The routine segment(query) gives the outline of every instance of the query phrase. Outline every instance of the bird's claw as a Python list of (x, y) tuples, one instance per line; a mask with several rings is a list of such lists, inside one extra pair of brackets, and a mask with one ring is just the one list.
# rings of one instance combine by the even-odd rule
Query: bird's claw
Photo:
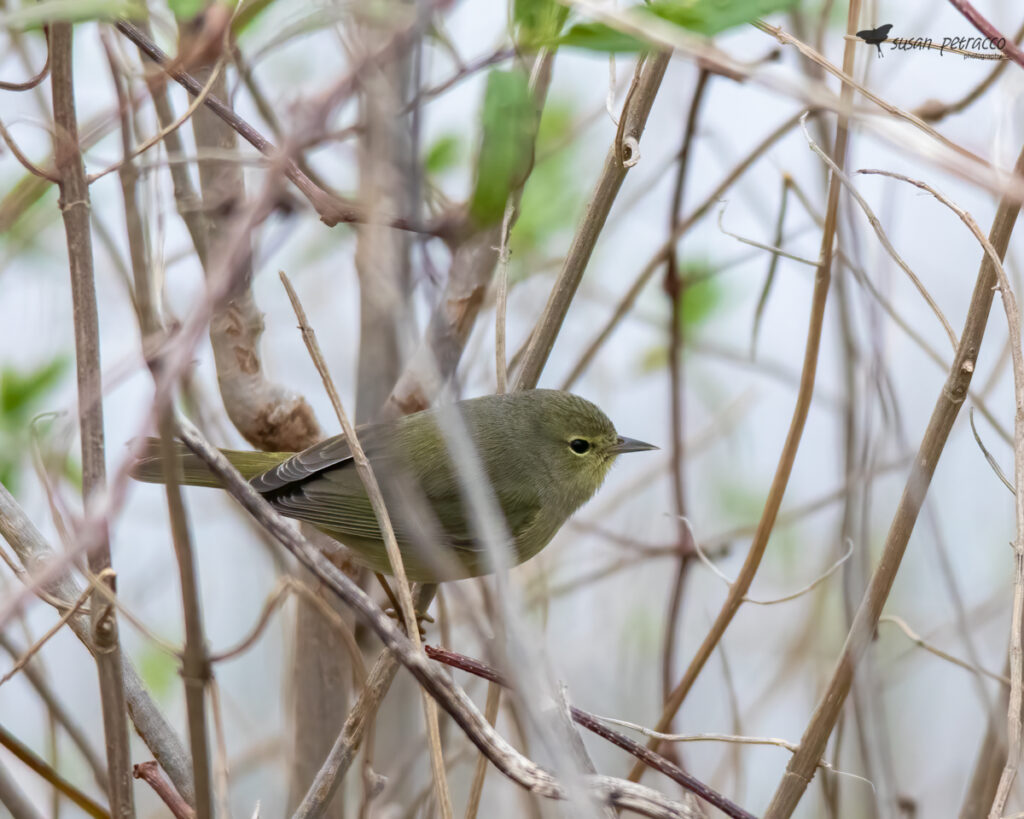
[[(417, 625), (421, 639), (425, 636), (425, 628), (424, 623), (429, 623), (433, 624), (435, 620), (427, 611), (417, 611), (414, 613), (417, 621)], [(394, 608), (389, 606), (385, 609), (385, 613), (389, 617), (395, 620), (404, 627), (404, 619), (400, 611), (396, 611)]]

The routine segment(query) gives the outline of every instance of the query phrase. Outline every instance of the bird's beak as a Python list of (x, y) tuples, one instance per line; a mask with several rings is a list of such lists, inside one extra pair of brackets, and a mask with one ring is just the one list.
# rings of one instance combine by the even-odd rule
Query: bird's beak
[(626, 453), (660, 449), (657, 446), (637, 440), (619, 436), (615, 445), (610, 448), (610, 452), (616, 455)]

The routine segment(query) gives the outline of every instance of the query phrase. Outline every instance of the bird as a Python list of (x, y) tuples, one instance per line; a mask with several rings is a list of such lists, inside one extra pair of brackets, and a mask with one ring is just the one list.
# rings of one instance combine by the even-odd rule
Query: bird
[(885, 24), (876, 28), (858, 31), (856, 36), (870, 44), (874, 44), (878, 50), (878, 57), (884, 56), (881, 49), (881, 43), (885, 42), (892, 27), (892, 24)]
[[(466, 499), (464, 462), (453, 456), (445, 432), (443, 413), (454, 408), (461, 417), (509, 535), (506, 565), (517, 566), (542, 550), (574, 512), (597, 492), (619, 454), (658, 449), (654, 445), (619, 435), (609, 418), (594, 403), (564, 390), (534, 389), (467, 399), (387, 421), (358, 426), (355, 433), (377, 477), (394, 528), (406, 575), (412, 581), (433, 583), (483, 575), (495, 570), (490, 549), (482, 540)], [(328, 438), (298, 453), (220, 450), (262, 496), (284, 516), (308, 523), (351, 549), (356, 561), (378, 573), (393, 574), (377, 519), (354, 462), (350, 443), (343, 434)], [(181, 442), (173, 442), (179, 482), (190, 486), (223, 487), (212, 471)], [(161, 440), (149, 438), (130, 472), (138, 481), (164, 483), (167, 465), (161, 456)]]

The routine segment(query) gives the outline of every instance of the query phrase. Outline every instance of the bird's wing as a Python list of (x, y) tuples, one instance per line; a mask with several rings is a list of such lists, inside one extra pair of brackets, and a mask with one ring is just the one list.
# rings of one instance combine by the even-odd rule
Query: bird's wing
[[(336, 436), (310, 447), (251, 480), (255, 489), (265, 495), (282, 514), (344, 536), (380, 540), (381, 536), (373, 509), (354, 466), (348, 441), (344, 436)], [(480, 551), (487, 548), (476, 541), (475, 528), (469, 524), (459, 482), (455, 479), (424, 481), (429, 495), (425, 499), (436, 515), (436, 521), (421, 525), (414, 520), (403, 523), (401, 510), (391, 508), (390, 515), (399, 542), (407, 543), (414, 539), (407, 536), (404, 530), (428, 531), (439, 524), (441, 533), (448, 545), (461, 551)], [(536, 521), (542, 509), (541, 494), (531, 487), (513, 484), (497, 494), (497, 500), (504, 513), (507, 528), (514, 538), (530, 528)], [(388, 465), (387, 443), (394, 434), (390, 425), (367, 425), (358, 429), (359, 441), (375, 466), (380, 466), (378, 477), (385, 485)]]
[[(350, 462), (340, 467), (327, 470), (306, 481), (291, 486), (273, 496), (272, 503), (283, 514), (294, 519), (300, 520), (341, 536), (380, 540), (381, 535), (371, 503), (355, 470)], [(396, 525), (396, 537), (401, 532)]]
[[(466, 512), (461, 491), (440, 497), (431, 498), (431, 504), (439, 520), (451, 522), (443, 528), (450, 544), (459, 550), (478, 551), (485, 551), (488, 546), (477, 541), (475, 536), (477, 529), (471, 522), (471, 516)], [(516, 486), (507, 491), (497, 493), (497, 500), (504, 514), (504, 525), (514, 539), (532, 526), (540, 512), (542, 507), (540, 494), (523, 486)]]
[[(260, 494), (275, 494), (282, 491), (290, 490), (333, 467), (345, 466), (352, 463), (352, 455), (349, 442), (344, 435), (338, 435), (324, 440), (296, 454), (274, 467), (251, 479), (250, 483)], [(364, 425), (357, 430), (359, 441), (369, 458), (382, 451), (387, 439), (389, 427), (385, 425)]]

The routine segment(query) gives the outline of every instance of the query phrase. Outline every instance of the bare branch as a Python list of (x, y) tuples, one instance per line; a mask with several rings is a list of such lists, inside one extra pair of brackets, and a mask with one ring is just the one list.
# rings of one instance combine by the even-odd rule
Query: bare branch
[[(998, 277), (991, 258), (986, 252), (982, 260), (953, 365), (938, 397), (888, 533), (882, 555), (857, 611), (831, 679), (810, 720), (802, 738), (800, 751), (791, 760), (766, 814), (766, 819), (788, 819), (813, 776), (814, 767), (832, 732), (851, 687), (856, 666), (867, 647), (891, 588), (938, 462), (969, 387), (983, 338)], [(1000, 258), (1004, 254), (1021, 206), (1016, 197), (1008, 195), (1001, 199), (989, 233), (989, 240)], [(1022, 150), (1015, 167), (1018, 178), (1024, 173), (1024, 154)]]
[[(53, 108), (55, 130), (55, 166), (60, 179), (60, 205), (67, 239), (73, 301), (78, 395), (78, 409), (81, 440), (84, 503), (89, 512), (105, 490), (103, 415), (98, 321), (89, 220), (89, 191), (79, 144), (72, 69), (73, 32), (70, 23), (53, 23), (50, 34)], [(110, 785), (111, 810), (117, 819), (134, 816), (126, 700), (121, 674), (121, 655), (115, 610), (94, 592), (90, 607), (90, 626), (99, 678)], [(104, 530), (99, 542), (88, 554), (89, 570), (98, 577), (111, 567), (108, 535)], [(115, 586), (109, 577), (106, 582), (111, 589)]]

